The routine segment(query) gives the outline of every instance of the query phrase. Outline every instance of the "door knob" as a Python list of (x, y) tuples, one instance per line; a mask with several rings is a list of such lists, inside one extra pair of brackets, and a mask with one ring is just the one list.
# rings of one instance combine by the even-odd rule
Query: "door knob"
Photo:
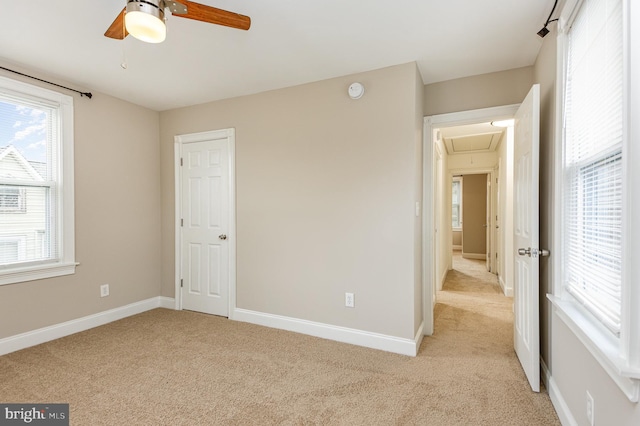
[(228, 239), (226, 238), (228, 237), (224, 234), (220, 234), (222, 235), (219, 235), (219, 239), (224, 240)]
[(531, 250), (530, 248), (524, 249), (525, 248), (520, 248), (518, 249), (518, 253), (521, 257), (522, 256), (528, 255), (530, 258), (531, 254)]
[(535, 258), (539, 256), (542, 257), (546, 257), (550, 255), (550, 254), (549, 250), (543, 249), (533, 249), (529, 248), (525, 249), (524, 248), (520, 248), (518, 249), (518, 253), (521, 257), (522, 256), (528, 255), (529, 257), (533, 256)]

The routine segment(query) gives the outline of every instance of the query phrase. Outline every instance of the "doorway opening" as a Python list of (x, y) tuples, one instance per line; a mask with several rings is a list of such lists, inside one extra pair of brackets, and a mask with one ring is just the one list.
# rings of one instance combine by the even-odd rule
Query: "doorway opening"
[[(508, 286), (513, 284), (514, 348), (533, 391), (538, 392), (540, 387), (539, 342), (539, 318), (538, 269), (539, 265), (538, 232), (539, 130), (540, 84), (534, 84), (522, 104), (426, 117), (424, 124), (424, 169), (432, 172), (424, 175), (424, 206), (423, 227), (425, 234), (423, 249), (424, 327), (425, 334), (432, 334), (434, 327), (434, 309), (437, 298), (436, 288), (442, 270), (451, 267), (438, 253), (451, 253), (452, 239), (451, 187), (453, 175), (461, 165), (455, 162), (462, 158), (465, 172), (487, 170), (487, 203), (491, 206), (486, 222), (488, 240), (500, 228), (501, 244), (496, 244), (489, 249), (497, 253), (496, 261), (492, 258), (482, 262), (490, 270), (494, 264), (505, 277), (501, 282), (504, 294), (508, 295)], [(484, 150), (488, 150), (494, 140), (498, 138), (498, 160), (483, 158), (471, 142), (469, 135), (452, 132), (448, 142), (442, 134), (450, 129), (483, 123), (493, 126), (502, 120), (513, 120), (507, 131), (495, 135), (480, 135), (488, 142)], [(448, 158), (442, 155), (445, 145), (448, 151), (468, 151), (468, 155)], [(513, 246), (517, 244), (517, 256)], [(442, 161), (451, 163), (443, 166)]]
[[(488, 270), (497, 275), (503, 293), (507, 296), (513, 296), (512, 281), (513, 242), (507, 236), (511, 235), (513, 223), (513, 127), (493, 126), (492, 122), (513, 119), (520, 105), (507, 106), (440, 115), (425, 118), (424, 170), (432, 170), (431, 176), (425, 176), (424, 195), (425, 213), (423, 226), (425, 230), (433, 230), (431, 239), (426, 238), (423, 251), (425, 270), (425, 282), (431, 284), (425, 293), (425, 330), (433, 332), (433, 311), (437, 298), (437, 290), (441, 289), (448, 272), (453, 267), (454, 227), (454, 179), (461, 181), (460, 190), (465, 191), (464, 179), (477, 181), (472, 186), (481, 189), (482, 208), (478, 209), (477, 203), (471, 202), (465, 207), (464, 198), (459, 206), (458, 230), (462, 231), (462, 242), (457, 244), (471, 258), (482, 258)], [(475, 211), (480, 218), (474, 228), (475, 235), (484, 236), (479, 245), (485, 248), (470, 248), (465, 251), (464, 242), (465, 211)]]

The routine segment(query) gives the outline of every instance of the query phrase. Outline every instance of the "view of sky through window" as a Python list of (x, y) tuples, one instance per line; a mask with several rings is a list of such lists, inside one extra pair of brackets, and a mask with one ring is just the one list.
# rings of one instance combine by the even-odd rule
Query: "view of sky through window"
[(0, 100), (0, 149), (12, 145), (21, 153), (24, 158), (31, 162), (36, 162), (47, 163), (47, 111)]

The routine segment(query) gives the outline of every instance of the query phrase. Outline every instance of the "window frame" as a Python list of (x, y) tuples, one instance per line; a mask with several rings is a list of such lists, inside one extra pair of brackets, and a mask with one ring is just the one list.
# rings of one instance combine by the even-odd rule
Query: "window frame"
[(0, 76), (0, 94), (20, 99), (45, 104), (57, 109), (59, 117), (57, 142), (58, 141), (59, 164), (56, 170), (56, 184), (58, 188), (58, 199), (56, 217), (57, 246), (58, 254), (57, 259), (52, 259), (5, 266), (0, 268), (0, 285), (4, 285), (73, 274), (77, 265), (75, 258), (75, 242), (74, 231), (75, 227), (74, 206), (74, 138), (73, 97), (37, 86), (5, 77)]
[(562, 268), (563, 254), (563, 177), (564, 115), (565, 82), (567, 66), (568, 33), (579, 9), (585, 0), (567, 0), (562, 10), (558, 23), (556, 97), (556, 132), (555, 171), (553, 264), (558, 265), (553, 272), (553, 294), (548, 295), (556, 314), (576, 336), (631, 401), (637, 403), (640, 399), (640, 311), (640, 290), (636, 284), (640, 276), (639, 262), (633, 260), (632, 253), (640, 248), (640, 226), (635, 225), (631, 219), (640, 212), (640, 197), (631, 189), (640, 183), (640, 172), (632, 166), (640, 161), (640, 151), (632, 148), (631, 140), (640, 141), (640, 123), (631, 119), (633, 111), (636, 116), (640, 108), (640, 80), (637, 76), (640, 69), (640, 57), (631, 55), (630, 45), (640, 46), (640, 32), (630, 32), (630, 21), (640, 19), (640, 9), (631, 9), (629, 0), (622, 0), (623, 26), (623, 160), (622, 275), (622, 310), (620, 334), (618, 338), (564, 288)]

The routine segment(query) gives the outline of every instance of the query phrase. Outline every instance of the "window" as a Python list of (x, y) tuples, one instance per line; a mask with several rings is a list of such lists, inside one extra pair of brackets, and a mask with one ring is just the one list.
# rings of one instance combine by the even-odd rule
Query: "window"
[(624, 47), (628, 39), (628, 3), (622, 0), (571, 0), (566, 3), (560, 19), (559, 49), (565, 55), (558, 65), (563, 76), (561, 121), (563, 129), (557, 186), (561, 201), (556, 219), (556, 232), (560, 237), (555, 259), (560, 265), (556, 270), (556, 288), (552, 299), (557, 313), (589, 350), (632, 401), (638, 401), (640, 394), (640, 326), (633, 315), (640, 307), (640, 295), (631, 278), (631, 264), (625, 262), (625, 247), (631, 247), (632, 224), (627, 205), (635, 196), (629, 184), (632, 174), (628, 165), (632, 164), (630, 145), (639, 141), (629, 141), (629, 102), (628, 55)]
[(26, 213), (26, 192), (25, 188), (4, 186), (0, 186), (0, 214), (5, 213)]
[(74, 255), (73, 188), (73, 105), (71, 97), (27, 84), (0, 77), (0, 285), (73, 273), (75, 269)]
[(462, 226), (462, 177), (454, 177), (452, 183), (452, 228), (457, 231), (461, 230)]

